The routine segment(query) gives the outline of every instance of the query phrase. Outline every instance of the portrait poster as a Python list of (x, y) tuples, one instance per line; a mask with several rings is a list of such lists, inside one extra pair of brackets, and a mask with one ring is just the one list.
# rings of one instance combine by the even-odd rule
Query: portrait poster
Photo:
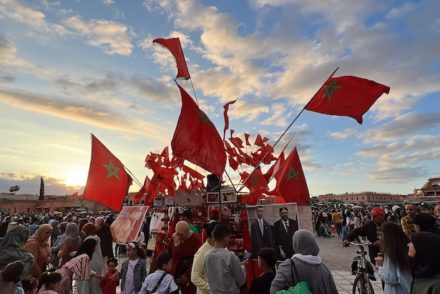
[(143, 222), (149, 206), (125, 206), (122, 210), (117, 217), (111, 226), (111, 231), (114, 243), (127, 244), (135, 241), (142, 227)]
[(313, 226), (312, 221), (313, 217), (311, 207), (310, 205), (302, 205), (297, 207), (298, 213), (298, 219), (299, 227), (302, 229), (306, 229), (312, 232), (313, 232)]

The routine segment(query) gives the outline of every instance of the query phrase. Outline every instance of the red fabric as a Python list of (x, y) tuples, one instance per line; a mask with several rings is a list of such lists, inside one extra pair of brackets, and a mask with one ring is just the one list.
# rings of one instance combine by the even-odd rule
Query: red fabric
[(229, 140), (236, 148), (240, 148), (240, 149), (244, 147), (243, 144), (243, 142), (241, 138), (237, 137), (230, 137)]
[(108, 272), (103, 279), (100, 280), (100, 284), (101, 292), (103, 294), (116, 294), (116, 288), (119, 283), (119, 279), (116, 279), (115, 276), (116, 270), (112, 271), (114, 272)]
[(165, 47), (171, 52), (175, 59), (178, 72), (177, 73), (176, 78), (190, 79), (190, 76), (181, 45), (180, 40), (179, 38), (171, 38), (167, 39), (159, 38), (154, 40), (153, 39), (153, 43), (157, 43)]
[(92, 150), (91, 161), (87, 181), (84, 192), (84, 199), (86, 199), (98, 202), (116, 211), (120, 211), (124, 200), (126, 196), (132, 180), (126, 172), (122, 163), (92, 134)]
[(251, 146), (251, 145), (249, 141), (249, 139), (250, 135), (246, 133), (244, 133), (246, 145)]
[(226, 154), (222, 140), (216, 128), (203, 111), (201, 111), (189, 94), (183, 88), (178, 85), (181, 94), (182, 104), (182, 108), (171, 144), (174, 155), (185, 159), (195, 164), (216, 175), (221, 176), (224, 171), (226, 163)]
[(230, 166), (235, 172), (238, 169), (239, 165), (237, 161), (235, 160), (234, 159), (232, 156), (228, 156), (229, 167)]
[(339, 77), (332, 77), (327, 80), (308, 104), (305, 109), (316, 112), (330, 115), (347, 116), (354, 118), (359, 124), (362, 124), (363, 118), (362, 117), (383, 93), (389, 93), (390, 89), (389, 87), (378, 83), (374, 81), (354, 76), (343, 76)]
[(171, 195), (170, 196), (174, 195), (174, 192), (176, 188), (176, 184), (174, 180), (174, 177), (178, 174), (176, 170), (171, 168), (161, 167), (159, 167), (153, 170), (154, 174), (153, 178), (151, 180), (150, 187), (154, 187), (154, 192), (159, 193), (165, 193), (165, 190), (167, 190), (167, 195)]
[(277, 183), (274, 192), (280, 195), (288, 202), (295, 202), (299, 205), (306, 205), (310, 203), (310, 198), (308, 189), (306, 181), (298, 154), (296, 148), (294, 148), (286, 160), (284, 164), (280, 169), (276, 177)]
[(232, 103), (233, 104), (238, 100), (235, 100), (228, 102), (223, 106), (224, 110), (224, 123), (225, 121), (224, 129), (223, 140), (225, 139), (225, 135), (227, 130), (229, 127), (229, 120), (228, 113), (229, 107)]
[(200, 180), (204, 179), (204, 176), (195, 170), (185, 165), (184, 164), (182, 170), (187, 173), (192, 177)]
[(140, 189), (136, 194), (133, 199), (134, 204), (135, 203), (138, 203), (144, 198), (146, 193), (153, 188), (150, 180), (148, 176), (146, 176), (143, 186)]
[(280, 168), (280, 167), (284, 164), (285, 160), (284, 150), (280, 155), (276, 161), (269, 169), (264, 176), (267, 182), (268, 184), (272, 178), (276, 176)]
[(242, 180), (246, 182), (242, 183), (249, 189), (250, 193), (249, 193), (251, 197), (257, 200), (261, 196), (263, 192), (268, 192), (268, 189), (267, 182), (264, 176), (261, 171), (261, 167), (259, 167), (254, 170), (254, 172), (249, 176), (248, 172), (244, 172), (240, 174)]

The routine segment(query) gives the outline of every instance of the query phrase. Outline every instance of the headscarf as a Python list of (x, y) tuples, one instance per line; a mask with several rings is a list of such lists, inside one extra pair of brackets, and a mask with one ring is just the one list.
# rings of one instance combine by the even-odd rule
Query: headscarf
[(97, 217), (95, 220), (95, 225), (97, 226), (99, 225), (103, 225), (105, 222), (104, 217)]
[(59, 224), (60, 228), (60, 229), (58, 233), (60, 234), (65, 233), (67, 225), (68, 225), (68, 222), (62, 222)]
[(49, 247), (49, 244), (48, 239), (44, 240), (43, 239), (43, 235), (49, 231), (51, 231), (53, 230), (51, 225), (47, 224), (42, 224), (44, 225), (40, 225), (39, 227), (33, 235), (28, 239), (27, 243), (37, 243), (42, 247)]
[(298, 253), (304, 255), (310, 255), (317, 256), (319, 252), (319, 248), (317, 243), (313, 235), (310, 231), (304, 229), (300, 229), (294, 233), (293, 240), (293, 248), (295, 253)]
[(412, 236), (412, 242), (416, 250), (415, 260), (416, 268), (415, 273), (416, 277), (428, 277), (440, 272), (440, 262), (439, 264), (440, 256), (440, 237), (439, 235), (427, 232), (418, 232)]
[(30, 268), (34, 262), (34, 259), (32, 255), (24, 249), (24, 245), (29, 235), (29, 230), (25, 227), (20, 225), (9, 231), (5, 236), (0, 245), (0, 269), (4, 268), (8, 264), (14, 261), (18, 260), (24, 262), (24, 269), (21, 278), (25, 278)]
[(66, 240), (73, 241), (77, 241), (79, 236), (79, 229), (77, 224), (75, 223), (68, 223), (66, 227), (65, 233), (66, 235)]
[(92, 223), (88, 223), (83, 226), (82, 230), (85, 234), (87, 236), (96, 235), (97, 231), (96, 226)]

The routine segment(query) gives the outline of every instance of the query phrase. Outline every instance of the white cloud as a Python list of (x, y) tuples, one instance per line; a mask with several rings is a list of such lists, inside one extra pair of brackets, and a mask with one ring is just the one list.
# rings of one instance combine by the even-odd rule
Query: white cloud
[(271, 126), (276, 125), (274, 126), (284, 127), (288, 125), (286, 111), (287, 110), (285, 105), (280, 103), (274, 103), (273, 105), (272, 103), (270, 117), (263, 121), (262, 124), (264, 125)]
[(131, 55), (133, 48), (132, 40), (135, 35), (131, 28), (124, 24), (103, 19), (93, 19), (89, 21), (85, 21), (79, 16), (72, 16), (64, 19), (64, 24), (80, 35), (85, 37), (90, 45), (104, 49), (105, 52), (112, 55), (116, 54), (119, 55), (127, 56)]
[(356, 129), (352, 128), (348, 128), (341, 131), (331, 132), (328, 133), (330, 137), (335, 138), (333, 139), (341, 140), (346, 139), (356, 134)]
[(269, 107), (267, 105), (255, 103), (251, 103), (243, 100), (239, 100), (231, 107), (230, 108), (228, 113), (230, 118), (239, 119), (237, 118), (242, 118), (246, 121), (252, 121), (259, 117), (260, 114), (265, 113), (269, 111)]
[(116, 2), (113, 0), (103, 0), (103, 4), (106, 6), (110, 6), (114, 4)]

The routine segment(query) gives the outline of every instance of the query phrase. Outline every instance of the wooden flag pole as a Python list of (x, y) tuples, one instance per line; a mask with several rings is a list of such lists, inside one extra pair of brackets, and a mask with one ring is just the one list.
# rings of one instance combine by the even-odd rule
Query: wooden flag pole
[[(264, 156), (254, 168), (252, 172), (249, 175), (243, 182), (241, 186), (238, 190), (239, 193), (245, 186), (245, 184), (264, 160), (272, 151), (275, 147), (280, 141), (287, 132), (292, 126), (299, 117), (304, 111), (318, 92), (321, 87), (318, 90), (312, 97), (309, 101), (302, 109), (297, 115), (294, 119), (285, 130), (274, 144), (272, 147)], [(339, 69), (339, 65), (331, 74), (326, 80), (326, 81), (332, 77), (336, 72)]]

